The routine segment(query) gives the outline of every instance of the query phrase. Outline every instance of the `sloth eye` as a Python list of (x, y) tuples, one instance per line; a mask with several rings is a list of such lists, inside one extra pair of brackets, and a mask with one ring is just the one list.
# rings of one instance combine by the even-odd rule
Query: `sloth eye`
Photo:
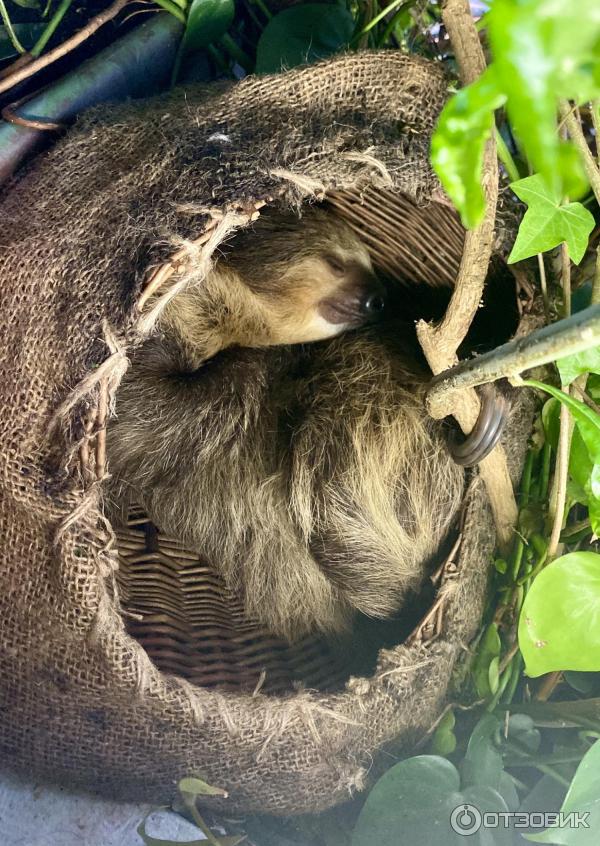
[(339, 275), (344, 275), (346, 271), (346, 267), (343, 261), (335, 256), (326, 256), (325, 259), (330, 268), (334, 274)]

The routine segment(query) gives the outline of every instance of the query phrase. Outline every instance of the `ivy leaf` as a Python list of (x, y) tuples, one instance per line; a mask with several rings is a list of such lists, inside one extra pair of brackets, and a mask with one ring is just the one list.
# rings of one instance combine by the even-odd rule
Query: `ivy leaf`
[(294, 6), (278, 13), (268, 22), (257, 44), (256, 73), (276, 73), (286, 68), (313, 62), (331, 55), (348, 45), (351, 41), (355, 25), (354, 18), (345, 6), (329, 4), (309, 3)]
[(558, 844), (560, 846), (596, 846), (600, 827), (600, 741), (596, 741), (586, 753), (579, 764), (561, 808), (563, 814), (574, 814), (585, 815), (585, 825), (571, 826), (549, 829), (539, 834), (523, 835), (532, 842)]
[(518, 632), (519, 645), (525, 661), (527, 674), (534, 677), (553, 671), (563, 670), (600, 671), (600, 555), (592, 552), (573, 552), (551, 562), (535, 579), (525, 598), (520, 616)]
[(193, 0), (189, 8), (182, 48), (184, 52), (196, 50), (204, 48), (216, 41), (224, 35), (233, 22), (235, 10), (234, 0)]
[(580, 203), (568, 203), (562, 206), (560, 193), (549, 187), (539, 173), (512, 183), (511, 187), (515, 194), (529, 206), (520, 225), (517, 238), (507, 262), (512, 263), (551, 249), (566, 241), (570, 256), (576, 265), (580, 262), (587, 248), (589, 236), (595, 224), (593, 215)]
[(578, 376), (590, 372), (600, 374), (600, 347), (596, 346), (575, 354), (567, 356), (556, 361), (557, 366), (561, 377), (561, 382), (563, 386), (568, 385)]
[(499, 90), (493, 67), (489, 66), (477, 81), (457, 92), (448, 102), (441, 113), (431, 144), (431, 163), (446, 192), (460, 213), (463, 224), (468, 228), (474, 228), (482, 219), (485, 209), (485, 199), (481, 183), (481, 174), (485, 144), (491, 135), (494, 124), (494, 110), (503, 105), (507, 97)]

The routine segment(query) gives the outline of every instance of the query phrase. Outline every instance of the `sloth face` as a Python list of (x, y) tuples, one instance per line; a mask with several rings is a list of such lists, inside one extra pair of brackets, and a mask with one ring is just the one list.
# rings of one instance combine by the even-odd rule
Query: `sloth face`
[(302, 343), (331, 337), (374, 320), (380, 316), (385, 305), (384, 289), (374, 272), (367, 248), (357, 235), (344, 221), (314, 205), (304, 210), (301, 217), (294, 213), (268, 210), (253, 225), (240, 233), (231, 244), (232, 250), (223, 256), (222, 265), (235, 271), (238, 279), (248, 291), (254, 294), (264, 318), (269, 343), (281, 344)]
[(334, 336), (377, 319), (381, 316), (385, 305), (385, 290), (373, 271), (366, 249), (353, 244), (353, 250), (344, 250), (338, 245), (335, 252), (330, 251), (321, 255), (307, 255), (291, 265), (282, 279), (280, 287), (264, 295), (270, 315), (271, 329), (278, 343), (298, 343), (318, 340)]

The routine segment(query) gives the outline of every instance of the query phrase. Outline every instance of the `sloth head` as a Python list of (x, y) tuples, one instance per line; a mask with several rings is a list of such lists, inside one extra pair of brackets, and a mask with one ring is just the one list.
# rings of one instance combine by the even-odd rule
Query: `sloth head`
[(251, 226), (241, 231), (231, 242), (231, 250), (224, 254), (216, 267), (234, 272), (232, 281), (246, 289), (263, 317), (265, 334), (264, 344), (287, 344), (309, 342), (331, 337), (379, 318), (385, 306), (384, 288), (375, 275), (367, 249), (350, 227), (338, 218), (318, 208), (310, 207), (300, 217), (290, 212), (268, 210)]

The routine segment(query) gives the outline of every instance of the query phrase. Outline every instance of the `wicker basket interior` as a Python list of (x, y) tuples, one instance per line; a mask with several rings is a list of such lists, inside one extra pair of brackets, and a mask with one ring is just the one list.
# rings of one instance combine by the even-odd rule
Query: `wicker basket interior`
[[(244, 616), (242, 605), (226, 588), (219, 576), (200, 558), (177, 541), (160, 534), (140, 509), (130, 512), (127, 528), (117, 531), (120, 558), (119, 587), (127, 628), (163, 672), (176, 674), (197, 685), (252, 690), (259, 686), (264, 692), (279, 693), (301, 686), (324, 690), (338, 689), (349, 676), (366, 666), (357, 664), (359, 651), (365, 661), (374, 660), (380, 646), (400, 641), (418, 620), (391, 625), (361, 622), (361, 636), (356, 638), (352, 649), (311, 636), (290, 646)], [(327, 196), (326, 203), (361, 235), (379, 272), (402, 282), (426, 288), (450, 288), (457, 273), (462, 252), (464, 232), (455, 213), (445, 205), (433, 203), (423, 209), (402, 195), (370, 189), (360, 193), (336, 192)], [(357, 639), (365, 649), (357, 650)]]

